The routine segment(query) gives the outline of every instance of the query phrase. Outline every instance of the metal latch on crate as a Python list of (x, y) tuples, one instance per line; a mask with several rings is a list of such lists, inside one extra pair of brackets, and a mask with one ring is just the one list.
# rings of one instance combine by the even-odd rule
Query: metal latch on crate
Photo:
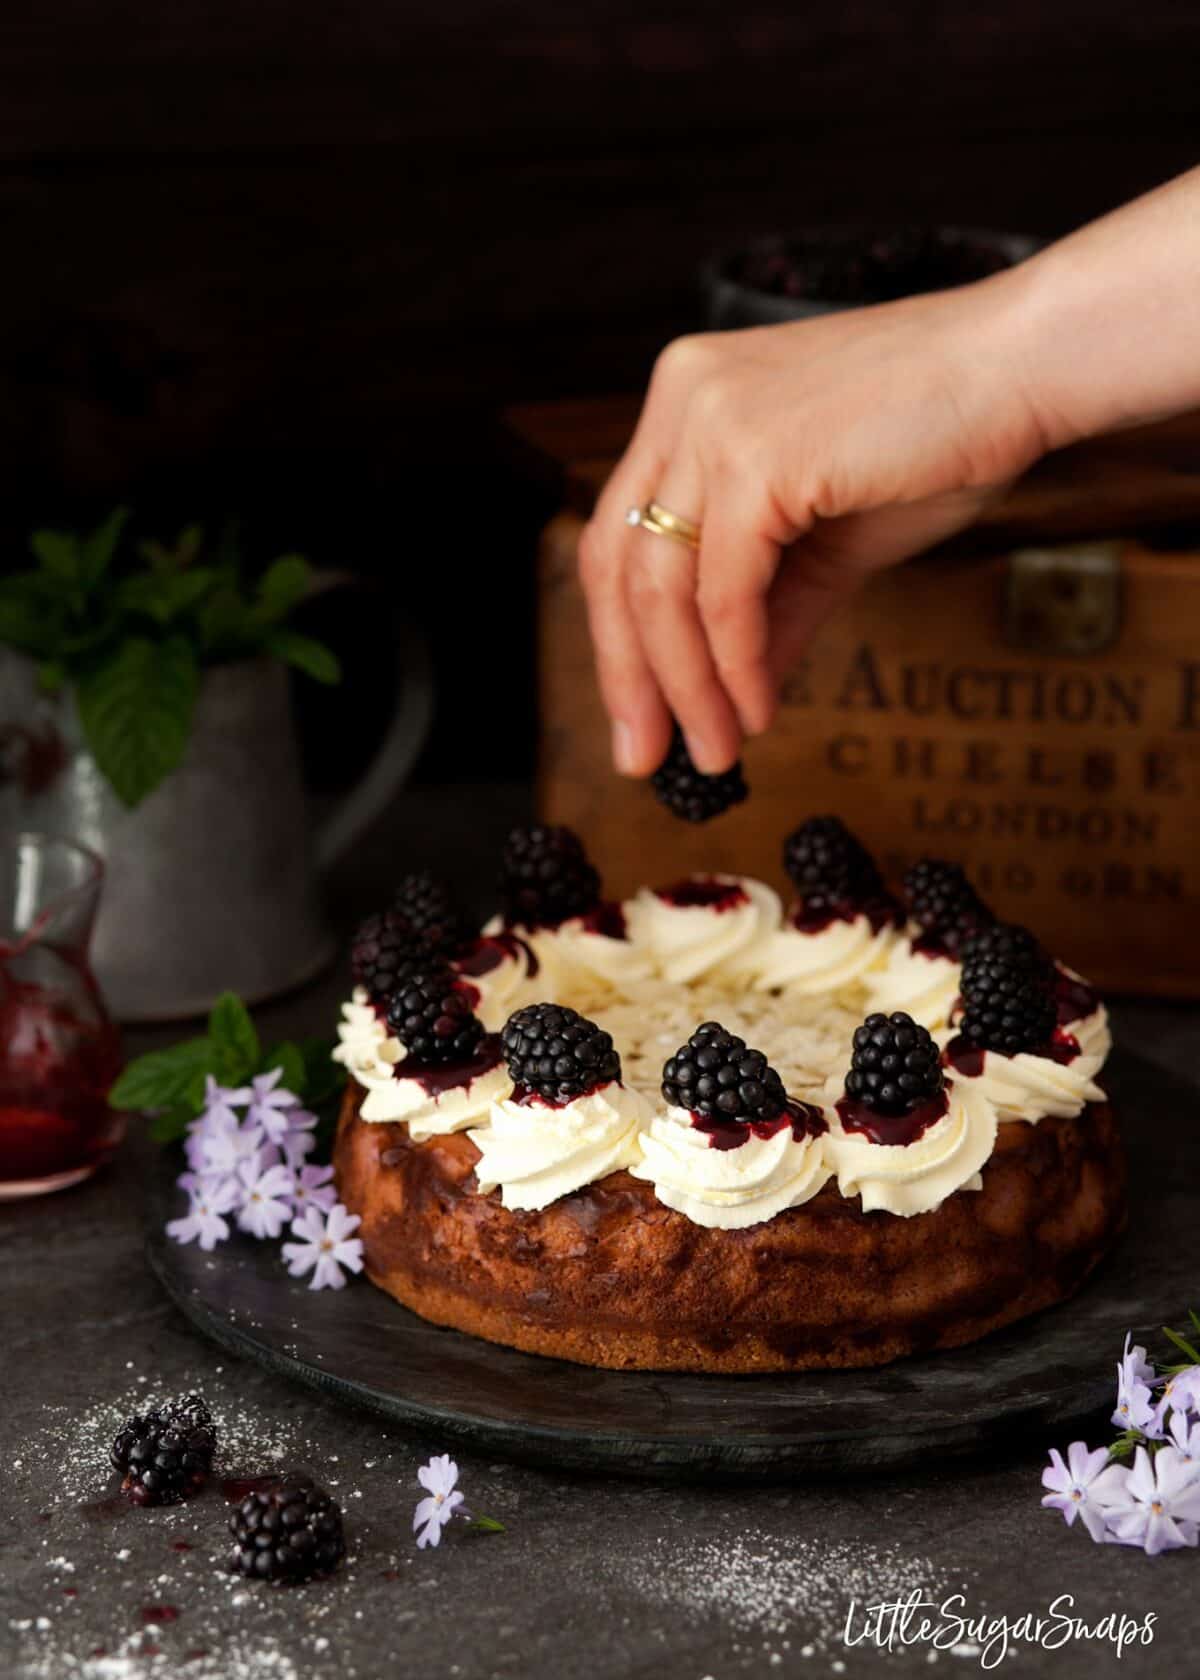
[(1004, 605), (1004, 635), (1007, 642), (1025, 651), (1062, 655), (1086, 655), (1103, 651), (1116, 640), (1120, 626), (1121, 596), (1120, 541), (1106, 541), (1055, 547), (1021, 549), (1009, 554)]

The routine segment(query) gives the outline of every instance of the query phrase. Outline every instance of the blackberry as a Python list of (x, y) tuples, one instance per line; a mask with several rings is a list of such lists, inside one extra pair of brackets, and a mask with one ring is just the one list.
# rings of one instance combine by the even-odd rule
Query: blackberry
[(693, 763), (680, 729), (676, 726), (667, 755), (651, 777), (652, 786), (659, 801), (683, 820), (694, 823), (707, 822), (747, 799), (748, 789), (740, 760), (730, 769), (717, 774), (703, 774)]
[(471, 996), (449, 964), (438, 958), (420, 958), (402, 966), (385, 1004), (388, 1031), (401, 1041), (414, 1065), (455, 1065), (472, 1059), (484, 1034), (484, 1026), (473, 1013)]
[(836, 816), (810, 817), (785, 839), (783, 855), (784, 869), (805, 904), (860, 904), (887, 896), (879, 871), (869, 852)]
[(750, 1124), (775, 1120), (784, 1113), (788, 1099), (780, 1075), (770, 1066), (763, 1052), (748, 1048), (744, 1040), (711, 1020), (697, 1027), (688, 1040), (663, 1066), (661, 1091), (668, 1104), (686, 1110), (702, 1119)]
[(505, 917), (510, 924), (529, 926), (556, 926), (570, 918), (588, 914), (600, 903), (601, 884), (599, 874), (589, 861), (579, 838), (569, 829), (561, 826), (533, 825), (513, 828), (502, 854), (500, 889)]
[(229, 1520), (235, 1544), (228, 1561), (229, 1571), (255, 1579), (299, 1583), (334, 1571), (345, 1556), (345, 1542), (341, 1510), (328, 1493), (306, 1476), (292, 1475), (246, 1495)]
[(924, 858), (913, 866), (904, 877), (904, 894), (907, 907), (925, 935), (953, 956), (965, 941), (994, 920), (992, 913), (978, 896), (960, 866), (943, 860)]
[(1050, 970), (1029, 967), (998, 956), (975, 956), (964, 966), (960, 986), (964, 1008), (958, 1029), (965, 1042), (979, 1049), (989, 1049), (1009, 1056), (1043, 1047), (1051, 1041), (1058, 1020)]
[(400, 969), (420, 952), (420, 943), (409, 920), (396, 910), (386, 910), (369, 916), (359, 927), (355, 935), (351, 952), (351, 968), (354, 981), (365, 988), (373, 1001), (382, 1003), (395, 986)]
[(974, 934), (964, 942), (961, 952), (961, 960), (965, 969), (978, 960), (995, 959), (1043, 976), (1046, 984), (1050, 984), (1055, 974), (1054, 963), (1035, 936), (1027, 929), (1016, 924), (996, 923)]
[(508, 1070), (515, 1086), (537, 1095), (550, 1104), (563, 1104), (621, 1077), (621, 1063), (610, 1035), (572, 1009), (549, 1003), (537, 1003), (512, 1013), (501, 1032), (501, 1042)]
[(209, 1410), (201, 1396), (192, 1393), (181, 1400), (143, 1414), (130, 1415), (114, 1439), (110, 1454), (112, 1464), (123, 1473), (122, 1489), (135, 1505), (171, 1505), (189, 1496), (202, 1486), (211, 1471), (217, 1437)]
[(394, 896), (393, 907), (409, 924), (421, 944), (427, 949), (450, 958), (458, 956), (473, 937), (473, 932), (455, 902), (448, 888), (427, 870), (406, 874)]
[(852, 1059), (845, 1086), (846, 1094), (880, 1115), (901, 1115), (936, 1097), (944, 1086), (939, 1051), (929, 1032), (903, 1011), (888, 1015), (873, 1012), (854, 1032)]

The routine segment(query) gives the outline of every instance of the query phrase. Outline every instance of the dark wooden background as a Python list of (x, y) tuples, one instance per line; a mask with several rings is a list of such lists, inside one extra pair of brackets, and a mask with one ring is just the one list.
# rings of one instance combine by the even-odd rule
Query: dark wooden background
[[(514, 667), (523, 658), (531, 533), (549, 505), (547, 488), (519, 480), (497, 439), (496, 412), (515, 399), (636, 387), (663, 341), (699, 320), (693, 273), (703, 254), (748, 235), (817, 220), (961, 221), (1055, 234), (1196, 161), (1200, 148), (1200, 10), (1177, 0), (890, 0), (803, 6), (782, 0), (595, 0), (253, 1), (16, 0), (0, 25), (0, 539), (9, 565), (31, 518), (77, 516), (129, 496), (164, 526), (237, 509), (264, 545), (300, 543), (322, 559), (400, 574), (403, 597), (430, 622), (447, 677), (483, 662), (501, 629)], [(505, 741), (496, 717), (447, 705), (457, 750), (493, 760)]]

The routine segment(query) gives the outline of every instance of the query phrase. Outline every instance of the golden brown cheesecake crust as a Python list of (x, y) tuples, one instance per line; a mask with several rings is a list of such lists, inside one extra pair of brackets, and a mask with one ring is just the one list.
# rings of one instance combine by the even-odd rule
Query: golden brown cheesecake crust
[(414, 1144), (404, 1124), (366, 1123), (358, 1118), (362, 1092), (351, 1082), (343, 1102), (334, 1151), (338, 1195), (360, 1217), (367, 1275), (424, 1319), (527, 1351), (603, 1367), (736, 1373), (879, 1365), (899, 1357), (958, 1346), (1072, 1295), (1124, 1227), (1125, 1163), (1114, 1115), (1107, 1104), (1091, 1104), (1076, 1117), (1002, 1123), (980, 1192), (958, 1191), (934, 1211), (906, 1219), (880, 1211), (864, 1215), (858, 1198), (844, 1198), (831, 1182), (811, 1201), (746, 1230), (708, 1230), (658, 1202), (650, 1185), (621, 1171), (532, 1213), (506, 1210), (497, 1191), (480, 1195), (473, 1170), (480, 1154), (464, 1132)]

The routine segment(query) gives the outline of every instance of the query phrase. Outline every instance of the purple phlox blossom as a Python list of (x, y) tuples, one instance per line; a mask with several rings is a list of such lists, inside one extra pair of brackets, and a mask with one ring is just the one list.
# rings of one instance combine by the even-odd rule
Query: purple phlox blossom
[(440, 1542), (443, 1529), (463, 1503), (464, 1494), (456, 1489), (459, 1471), (457, 1465), (447, 1454), (434, 1457), (417, 1471), (418, 1479), (427, 1494), (416, 1504), (413, 1520), (413, 1529), (417, 1534), (417, 1545), (419, 1549), (428, 1545), (436, 1547)]
[(316, 1115), (297, 1106), (287, 1113), (287, 1130), (278, 1142), (284, 1158), (293, 1169), (299, 1167), (316, 1145), (315, 1130), (318, 1122)]
[(1117, 1366), (1117, 1403), (1111, 1419), (1114, 1425), (1123, 1430), (1136, 1429), (1148, 1434), (1161, 1435), (1161, 1428), (1156, 1421), (1156, 1408), (1150, 1384), (1156, 1381), (1154, 1370), (1146, 1361), (1144, 1347), (1138, 1346), (1130, 1347), (1130, 1336), (1127, 1332), (1123, 1354)]
[(334, 1171), (332, 1165), (304, 1165), (295, 1171), (291, 1194), (294, 1212), (297, 1216), (308, 1206), (315, 1206), (328, 1213), (337, 1200), (337, 1192), (332, 1182)]
[(349, 1214), (344, 1205), (336, 1202), (326, 1214), (317, 1206), (309, 1205), (290, 1227), (300, 1241), (284, 1243), (282, 1252), (290, 1274), (298, 1277), (311, 1270), (313, 1275), (309, 1285), (311, 1289), (332, 1288), (341, 1290), (347, 1282), (341, 1270), (343, 1266), (356, 1273), (363, 1268), (363, 1248), (361, 1240), (352, 1235), (361, 1222), (359, 1216)]
[(1175, 1445), (1167, 1444), (1151, 1455), (1145, 1447), (1137, 1447), (1133, 1466), (1101, 1489), (1109, 1538), (1124, 1545), (1141, 1546), (1151, 1557), (1165, 1550), (1197, 1545), (1200, 1521), (1200, 1483), (1195, 1464), (1180, 1453)]
[(283, 1070), (278, 1067), (252, 1079), (252, 1092), (248, 1114), (251, 1123), (262, 1127), (264, 1133), (271, 1142), (280, 1143), (289, 1130), (288, 1111), (299, 1107), (299, 1099), (291, 1092), (279, 1086)]
[(1050, 1451), (1050, 1466), (1042, 1471), (1042, 1485), (1050, 1491), (1041, 1500), (1043, 1507), (1059, 1510), (1070, 1527), (1079, 1516), (1093, 1540), (1102, 1540), (1105, 1534), (1106, 1515), (1103, 1503), (1107, 1485), (1105, 1481), (1110, 1469), (1121, 1469), (1110, 1465), (1108, 1449), (1091, 1450), (1080, 1440), (1068, 1446), (1066, 1462), (1057, 1448)]
[(1184, 1462), (1192, 1464), (1196, 1475), (1200, 1476), (1200, 1422), (1192, 1419), (1184, 1409), (1173, 1410), (1167, 1432), (1171, 1444)]
[(260, 1239), (277, 1238), (292, 1216), (293, 1173), (288, 1166), (270, 1163), (269, 1156), (274, 1151), (262, 1150), (254, 1159), (243, 1162), (238, 1170), (241, 1204), (237, 1219), (238, 1228)]
[(1167, 1414), (1189, 1413), (1200, 1418), (1200, 1366), (1193, 1365), (1184, 1368), (1166, 1379), (1155, 1409), (1155, 1422), (1158, 1433), (1162, 1433)]
[(253, 1092), (248, 1087), (232, 1088), (222, 1087), (210, 1073), (206, 1079), (202, 1118), (218, 1126), (236, 1127), (239, 1119), (236, 1108), (245, 1106), (251, 1101)]
[(232, 1180), (216, 1181), (186, 1172), (177, 1182), (189, 1195), (189, 1209), (185, 1216), (167, 1223), (167, 1234), (180, 1243), (198, 1242), (202, 1250), (211, 1251), (217, 1243), (226, 1240), (231, 1232), (228, 1222), (223, 1216), (234, 1208), (238, 1199), (236, 1186)]
[(241, 1165), (255, 1161), (263, 1144), (263, 1133), (259, 1126), (242, 1121), (230, 1128), (224, 1124), (207, 1129), (202, 1135), (200, 1151), (201, 1169), (204, 1174), (231, 1178), (235, 1181)]

